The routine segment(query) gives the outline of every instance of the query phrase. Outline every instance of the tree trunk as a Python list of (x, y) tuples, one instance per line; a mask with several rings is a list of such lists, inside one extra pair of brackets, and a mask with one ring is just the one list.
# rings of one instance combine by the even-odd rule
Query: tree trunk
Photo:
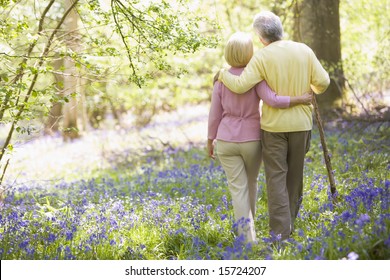
[(332, 109), (336, 109), (340, 108), (345, 86), (345, 81), (343, 75), (341, 52), (340, 31), (339, 6), (339, 0), (296, 0), (294, 10), (294, 28), (293, 39), (304, 43), (311, 47), (328, 72), (331, 78), (331, 83), (325, 94), (319, 95), (318, 100), (319, 106), (321, 113), (324, 117), (330, 117)]
[[(77, 121), (78, 117), (77, 102), (76, 94), (78, 89), (79, 83), (78, 72), (75, 63), (74, 58), (67, 56), (64, 61), (64, 96), (68, 98), (68, 102), (64, 106), (64, 111), (63, 134), (64, 140), (71, 140), (79, 137), (79, 133)], [(69, 33), (66, 37), (66, 45), (69, 50), (74, 53), (78, 53), (79, 45), (78, 30), (77, 32), (78, 24), (78, 16), (74, 8), (69, 14), (65, 22), (65, 31)], [(72, 5), (72, 0), (66, 0), (65, 3), (66, 9)]]
[[(63, 117), (62, 112), (63, 107), (61, 102), (53, 102), (51, 108), (47, 119), (45, 125), (45, 129), (44, 131), (46, 135), (52, 135), (57, 132), (59, 131), (59, 124), (62, 117)], [(63, 93), (64, 77), (62, 74), (54, 74), (54, 76), (57, 88), (59, 91), (58, 95), (62, 97), (63, 97)], [(56, 71), (60, 71), (61, 66), (63, 66), (65, 60), (61, 59), (57, 59), (53, 61), (53, 67)]]
[(79, 79), (79, 91), (80, 97), (79, 108), (78, 106), (80, 113), (81, 111), (81, 118), (82, 130), (85, 131), (88, 129), (88, 121), (87, 102), (86, 96), (85, 83), (82, 79)]

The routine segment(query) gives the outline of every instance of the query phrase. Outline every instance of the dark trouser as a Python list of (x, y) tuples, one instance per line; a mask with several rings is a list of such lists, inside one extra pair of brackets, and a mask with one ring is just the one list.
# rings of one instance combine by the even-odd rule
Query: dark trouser
[(270, 217), (269, 224), (271, 234), (280, 235), (282, 240), (288, 238), (293, 230), (295, 221), (302, 201), (304, 159), (306, 154), (310, 147), (311, 131), (292, 132), (280, 133), (273, 133), (262, 130), (262, 136), (263, 158), (266, 178), (269, 216)]

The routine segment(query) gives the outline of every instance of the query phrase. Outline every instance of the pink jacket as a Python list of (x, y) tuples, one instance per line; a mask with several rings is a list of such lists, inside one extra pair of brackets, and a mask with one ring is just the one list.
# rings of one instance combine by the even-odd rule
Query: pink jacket
[[(278, 96), (270, 89), (265, 81), (260, 82), (246, 93), (241, 95), (236, 94), (231, 91), (220, 82), (217, 81), (214, 85), (208, 123), (208, 139), (216, 139), (231, 142), (244, 142), (261, 140), (260, 129), (260, 120), (259, 103), (260, 99), (271, 107), (281, 108), (285, 108), (289, 107), (290, 101), (290, 96)], [(236, 68), (232, 67), (228, 71), (235, 75), (239, 75), (245, 68)]]

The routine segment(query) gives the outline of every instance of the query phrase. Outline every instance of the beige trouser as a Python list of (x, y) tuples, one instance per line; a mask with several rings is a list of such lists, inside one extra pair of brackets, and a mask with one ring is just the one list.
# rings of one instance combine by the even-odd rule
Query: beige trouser
[(248, 242), (256, 241), (256, 236), (254, 224), (254, 219), (256, 208), (258, 186), (257, 181), (262, 158), (261, 151), (261, 142), (259, 141), (246, 142), (242, 143), (228, 142), (217, 140), (217, 155), (226, 174), (228, 182), (229, 188), (231, 194), (235, 220), (237, 221), (238, 231), (239, 235), (243, 234)]
[(287, 239), (290, 235), (294, 228), (294, 223), (298, 213), (302, 200), (304, 159), (306, 154), (310, 147), (311, 131), (280, 133), (273, 133), (262, 130), (262, 147), (267, 187), (267, 192), (269, 216), (269, 224), (271, 234), (280, 235), (282, 239)]

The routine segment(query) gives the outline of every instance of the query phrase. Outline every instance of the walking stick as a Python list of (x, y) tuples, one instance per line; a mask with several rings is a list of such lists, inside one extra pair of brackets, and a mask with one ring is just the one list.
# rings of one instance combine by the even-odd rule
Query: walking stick
[(328, 179), (330, 184), (330, 189), (332, 197), (332, 201), (334, 205), (337, 201), (337, 196), (335, 182), (331, 161), (326, 143), (325, 138), (325, 136), (322, 122), (318, 107), (318, 105), (315, 94), (313, 94), (313, 102), (315, 114), (316, 121), (317, 123), (320, 135), (321, 142), (323, 150), (324, 158), (326, 165), (328, 175)]

